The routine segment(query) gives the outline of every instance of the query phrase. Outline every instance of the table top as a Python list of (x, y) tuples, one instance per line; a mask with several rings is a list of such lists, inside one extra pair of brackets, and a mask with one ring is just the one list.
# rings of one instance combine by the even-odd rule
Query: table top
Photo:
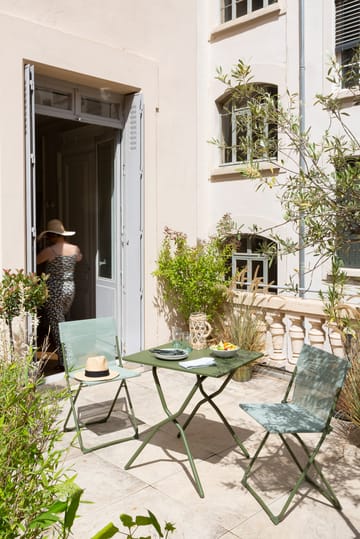
[[(175, 361), (173, 360), (165, 360), (157, 358), (148, 350), (143, 351), (122, 357), (124, 361), (139, 363), (145, 365), (173, 370), (216, 378), (226, 375), (238, 368), (248, 364), (264, 355), (259, 352), (239, 350), (234, 357), (226, 358), (220, 358), (213, 355), (211, 350), (208, 348), (201, 350), (192, 350), (189, 354), (187, 360), (196, 359), (206, 357), (213, 357), (215, 360), (215, 364), (207, 366), (203, 366), (195, 368), (186, 368), (179, 365), (179, 361), (186, 361), (184, 360)], [(172, 346), (168, 344), (156, 348), (168, 348)]]

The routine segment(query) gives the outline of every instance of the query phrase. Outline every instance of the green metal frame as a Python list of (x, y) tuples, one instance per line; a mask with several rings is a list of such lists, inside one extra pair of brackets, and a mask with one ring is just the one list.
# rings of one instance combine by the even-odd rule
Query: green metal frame
[[(308, 482), (326, 498), (336, 509), (341, 510), (341, 505), (329, 483), (324, 476), (320, 468), (315, 459), (326, 437), (332, 429), (330, 425), (331, 420), (335, 411), (336, 405), (342, 387), (334, 388), (334, 395), (329, 413), (322, 429), (317, 431), (321, 434), (314, 448), (310, 450), (300, 436), (298, 432), (285, 431), (281, 433), (281, 427), (276, 431), (267, 430), (248, 466), (245, 471), (242, 481), (242, 485), (249, 491), (258, 502), (270, 518), (272, 522), (276, 525), (284, 519), (290, 504), (304, 481)], [(287, 449), (289, 454), (301, 473), (279, 513), (274, 515), (269, 506), (260, 495), (248, 482), (249, 477), (255, 473), (251, 471), (270, 434), (277, 434)], [(285, 434), (294, 437), (299, 443), (307, 457), (306, 463), (301, 465), (294, 452), (290, 446)], [(281, 403), (286, 404), (297, 375), (297, 368), (295, 368), (283, 399)], [(315, 477), (320, 480), (320, 484), (310, 477), (308, 473), (311, 468), (315, 471)], [(304, 344), (305, 354), (310, 348), (314, 348)], [(343, 359), (337, 358), (342, 364), (347, 363)], [(266, 410), (267, 404), (258, 405)], [(310, 429), (304, 432), (316, 432)], [(320, 351), (324, 356), (326, 352)]]
[[(257, 450), (245, 471), (242, 481), (242, 483), (258, 502), (268, 515), (273, 523), (276, 525), (284, 519), (288, 508), (291, 502), (298, 491), (302, 483), (306, 480), (324, 496), (329, 500), (336, 509), (341, 509), (341, 505), (330, 485), (323, 474), (315, 459), (328, 433), (332, 430), (329, 424), (331, 416), (315, 448), (311, 452), (297, 432), (290, 434), (295, 437), (302, 447), (307, 456), (307, 461), (305, 466), (301, 466), (284, 435), (278, 432), (278, 434), (301, 473), (282, 508), (280, 512), (276, 515), (272, 512), (270, 508), (257, 492), (248, 483), (248, 479), (251, 475), (251, 471), (256, 460), (270, 435), (270, 432), (266, 432)], [(317, 484), (308, 474), (312, 465), (324, 486)]]
[[(82, 389), (89, 386), (80, 382), (76, 390), (72, 389), (69, 381), (73, 379), (66, 375), (65, 374), (69, 393), (70, 409), (65, 420), (63, 428), (64, 432), (76, 431), (77, 437), (81, 451), (85, 454), (105, 447), (132, 440), (133, 439), (139, 439), (138, 426), (128, 388), (125, 380), (122, 379), (114, 396), (107, 414), (99, 419), (82, 422), (76, 409), (76, 402)], [(82, 434), (82, 430), (88, 428), (88, 426), (97, 424), (106, 423), (110, 417), (122, 388), (123, 388), (126, 393), (126, 397), (128, 408), (128, 415), (132, 425), (134, 432), (132, 436), (117, 438), (113, 440), (90, 446), (85, 445)], [(72, 415), (74, 422), (74, 426), (67, 426)], [(75, 445), (74, 440), (71, 445)]]
[[(124, 358), (127, 361), (151, 365), (153, 378), (166, 418), (152, 426), (139, 447), (125, 465), (125, 469), (129, 469), (133, 463), (153, 437), (164, 425), (173, 422), (178, 431), (177, 438), (181, 437), (193, 475), (196, 488), (200, 497), (204, 499), (204, 491), (195, 464), (185, 430), (194, 417), (200, 407), (205, 403), (209, 403), (216, 412), (246, 457), (250, 457), (248, 452), (235, 432), (213, 400), (218, 395), (224, 390), (232, 378), (234, 370), (240, 366), (247, 364), (262, 356), (262, 353), (241, 351), (238, 356), (224, 360), (216, 357), (216, 364), (212, 366), (202, 367), (191, 369), (182, 368), (178, 362), (161, 360), (157, 359), (147, 350)], [(197, 377), (196, 381), (186, 396), (183, 402), (177, 411), (171, 412), (168, 406), (159, 378), (158, 371), (159, 367), (184, 372)], [(184, 424), (179, 423), (178, 419), (198, 391), (204, 396), (195, 406)], [(208, 377), (219, 378), (224, 376), (225, 379), (217, 390), (209, 394), (204, 390), (203, 383)], [(200, 358), (210, 355), (210, 349), (191, 352), (190, 359)]]
[(155, 383), (160, 399), (163, 408), (167, 416), (166, 418), (154, 425), (144, 439), (142, 443), (125, 465), (126, 470), (130, 468), (132, 464), (151, 440), (155, 434), (159, 431), (161, 427), (168, 423), (173, 422), (178, 430), (183, 442), (193, 474), (196, 486), (200, 497), (204, 498), (204, 493), (191, 451), (183, 428), (177, 418), (182, 414), (196, 392), (198, 388), (198, 383), (195, 383), (185, 398), (181, 406), (176, 412), (172, 413), (169, 409), (161, 386), (157, 372), (157, 368), (153, 366), (152, 371)]
[[(211, 394), (207, 394), (203, 386), (203, 381), (208, 377), (197, 375), (197, 381), (196, 385), (199, 390), (204, 397), (195, 406), (185, 422), (182, 428), (185, 430), (197, 412), (200, 407), (206, 402), (210, 404), (216, 412), (231, 435), (234, 439), (236, 443), (240, 448), (245, 457), (249, 458), (250, 456), (247, 450), (240, 439), (237, 435), (234, 430), (218, 407), (213, 400), (216, 396), (222, 393), (222, 392), (231, 380), (233, 375), (232, 371), (226, 378), (219, 388)], [(178, 438), (180, 435), (178, 433)]]
[[(64, 432), (76, 431), (76, 436), (71, 445), (76, 446), (75, 442), (77, 438), (81, 451), (85, 454), (106, 447), (139, 438), (137, 421), (136, 419), (132, 402), (124, 374), (126, 370), (122, 369), (118, 377), (114, 379), (88, 383), (76, 380), (69, 369), (66, 354), (66, 343), (62, 343), (62, 349), (64, 361), (65, 375), (70, 403), (70, 408), (65, 420), (63, 428)], [(106, 423), (110, 418), (119, 396), (122, 389), (124, 390), (126, 398), (127, 411), (134, 433), (130, 436), (122, 437), (89, 446), (85, 445), (82, 433), (84, 429), (91, 425)], [(81, 421), (79, 412), (76, 408), (76, 404), (81, 391), (87, 387), (102, 384), (109, 384), (108, 383), (119, 384), (113, 398), (110, 406), (105, 415), (95, 420)], [(118, 337), (114, 334), (114, 342), (116, 353), (116, 357), (121, 364), (121, 358)], [(131, 377), (140, 376), (132, 371), (128, 371)], [(72, 415), (74, 425), (68, 426)], [(77, 388), (72, 387), (71, 381), (76, 382)], [(90, 321), (84, 320), (84, 324)], [(65, 322), (61, 324), (66, 324), (69, 322)], [(81, 322), (77, 321), (78, 325)]]

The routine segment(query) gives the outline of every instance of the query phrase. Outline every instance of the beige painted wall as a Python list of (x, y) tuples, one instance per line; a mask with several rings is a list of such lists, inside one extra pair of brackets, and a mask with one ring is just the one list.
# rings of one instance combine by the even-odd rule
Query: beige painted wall
[[(23, 267), (25, 262), (25, 234), (23, 65), (27, 62), (41, 65), (41, 71), (56, 75), (55, 68), (83, 75), (84, 82), (91, 84), (94, 77), (121, 89), (122, 85), (141, 89), (144, 95), (145, 113), (145, 184), (145, 340), (150, 345), (158, 340), (157, 334), (168, 335), (163, 323), (154, 316), (153, 303), (155, 284), (152, 275), (164, 225), (187, 232), (196, 238), (196, 198), (194, 194), (197, 166), (196, 150), (197, 146), (196, 18), (192, 2), (166, 2), (154, 2), (140, 1), (135, 3), (108, 1), (104, 13), (104, 4), (95, 1), (59, 2), (36, 1), (32, 2), (14, 2), (1, 0), (0, 5), (0, 49), (7, 52), (3, 57), (4, 83), (1, 88), (0, 117), (0, 187), (1, 191), (0, 212), (0, 267)], [(195, 15), (189, 19), (187, 8)]]

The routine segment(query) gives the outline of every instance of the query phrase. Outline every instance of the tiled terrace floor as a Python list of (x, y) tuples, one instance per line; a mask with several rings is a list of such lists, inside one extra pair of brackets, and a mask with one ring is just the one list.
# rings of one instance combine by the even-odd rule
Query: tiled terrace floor
[[(176, 532), (168, 537), (176, 539), (281, 539), (336, 538), (347, 539), (360, 537), (360, 447), (344, 437), (338, 422), (334, 420), (334, 429), (328, 437), (319, 460), (343, 507), (342, 513), (336, 510), (306, 483), (302, 487), (284, 521), (275, 527), (257, 503), (240, 483), (247, 461), (210, 406), (204, 405), (187, 430), (190, 443), (206, 496), (202, 500), (195, 489), (184, 449), (173, 425), (166, 425), (152, 440), (127, 472), (123, 467), (141, 442), (136, 440), (108, 447), (86, 455), (74, 447), (70, 447), (65, 462), (77, 476), (77, 483), (86, 490), (83, 499), (94, 503), (81, 505), (74, 529), (74, 539), (89, 539), (111, 520), (118, 526), (120, 513), (145, 514), (149, 508), (163, 524), (166, 520), (175, 523)], [(216, 400), (252, 455), (263, 430), (239, 408), (238, 402), (280, 401), (288, 380), (260, 371), (248, 382), (231, 382), (227, 388)], [(278, 437), (273, 437), (270, 445), (271, 461), (262, 457), (256, 485), (264, 490), (273, 507), (278, 507), (285, 498), (284, 493), (297, 473), (284, 451), (279, 448)], [(140, 428), (140, 441), (149, 427), (164, 416), (153, 381), (151, 371), (147, 371), (128, 382)], [(170, 408), (175, 410), (193, 381), (191, 375), (164, 370), (161, 375)], [(103, 440), (120, 428), (125, 430), (127, 423), (120, 409), (106, 428), (107, 432), (99, 430), (88, 433), (92, 440)], [(85, 392), (87, 400), (81, 403), (86, 407), (92, 404), (95, 396), (108, 400), (111, 383), (94, 387)], [(63, 384), (63, 376), (59, 374), (47, 378), (47, 383)], [(73, 435), (66, 432), (62, 444), (68, 448)], [(208, 379), (209, 385), (217, 383)]]

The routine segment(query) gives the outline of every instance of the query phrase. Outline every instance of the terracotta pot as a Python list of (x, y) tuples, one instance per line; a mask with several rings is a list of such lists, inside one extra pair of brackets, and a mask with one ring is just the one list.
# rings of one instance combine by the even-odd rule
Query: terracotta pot
[(252, 366), (250, 365), (245, 365), (236, 369), (233, 375), (233, 379), (236, 381), (241, 382), (249, 381), (251, 379), (252, 375)]

